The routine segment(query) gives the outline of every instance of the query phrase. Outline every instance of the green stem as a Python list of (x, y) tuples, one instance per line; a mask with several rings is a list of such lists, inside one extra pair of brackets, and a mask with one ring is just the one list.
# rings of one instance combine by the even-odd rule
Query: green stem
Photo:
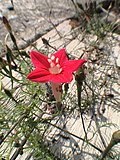
[(84, 122), (82, 109), (81, 106), (81, 98), (82, 88), (83, 82), (85, 78), (84, 71), (83, 69), (80, 69), (80, 72), (79, 70), (75, 77), (77, 84), (77, 89), (78, 103), (80, 113), (82, 122), (83, 128), (85, 134), (85, 138), (87, 141), (87, 134)]
[(0, 146), (8, 136), (19, 123), (26, 117), (26, 112), (21, 115), (21, 116), (15, 123), (7, 133), (0, 141)]
[(113, 134), (110, 142), (102, 154), (102, 155), (100, 159), (100, 160), (104, 160), (104, 159), (108, 154), (112, 147), (118, 143), (120, 143), (120, 130), (117, 131), (113, 133)]

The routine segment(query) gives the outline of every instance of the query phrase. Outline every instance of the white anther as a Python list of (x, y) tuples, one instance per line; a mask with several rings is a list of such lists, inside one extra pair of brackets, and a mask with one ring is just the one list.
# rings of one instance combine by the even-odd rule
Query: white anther
[(51, 54), (48, 54), (48, 58), (51, 58)]
[(55, 65), (59, 68), (60, 68), (60, 65), (59, 64)]
[(50, 59), (48, 59), (48, 62), (51, 63), (53, 61)]
[(56, 65), (52, 62), (50, 64), (51, 69), (52, 68)]
[(55, 56), (53, 54), (51, 57), (51, 60), (54, 60), (55, 58)]
[(62, 72), (62, 68), (60, 68), (59, 71), (59, 73)]
[(59, 59), (57, 56), (56, 61), (57, 64), (59, 60)]

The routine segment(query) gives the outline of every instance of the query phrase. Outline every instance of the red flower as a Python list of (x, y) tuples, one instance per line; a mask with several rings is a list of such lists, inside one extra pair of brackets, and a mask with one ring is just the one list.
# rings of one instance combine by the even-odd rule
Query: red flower
[(73, 74), (72, 73), (78, 70), (86, 61), (85, 59), (75, 60), (68, 60), (65, 50), (66, 49), (62, 49), (53, 54), (48, 56), (45, 55), (35, 51), (31, 51), (30, 56), (33, 64), (36, 68), (27, 76), (28, 79), (34, 82), (45, 82), (62, 83), (67, 83), (71, 82), (73, 78)]

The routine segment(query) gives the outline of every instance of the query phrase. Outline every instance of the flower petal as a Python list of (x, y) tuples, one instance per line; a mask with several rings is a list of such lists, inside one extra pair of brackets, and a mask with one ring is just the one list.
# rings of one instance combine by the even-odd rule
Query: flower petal
[(35, 51), (31, 51), (30, 54), (30, 55), (33, 65), (37, 67), (38, 68), (49, 68), (49, 66), (48, 57), (45, 55)]
[(62, 67), (62, 64), (66, 62), (67, 60), (68, 62), (68, 56), (67, 58), (66, 52), (64, 48), (61, 49), (55, 53), (53, 55), (57, 58), (59, 58), (59, 63)]
[(79, 60), (70, 60), (65, 63), (62, 69), (66, 71), (67, 73), (67, 71), (72, 73), (78, 70), (86, 61), (85, 59), (81, 59)]
[(50, 75), (51, 75), (48, 71), (44, 69), (39, 69), (37, 68), (33, 70), (27, 77), (27, 79), (28, 79), (34, 82), (48, 82), (50, 79)]
[(63, 71), (61, 73), (53, 75), (50, 76), (50, 82), (59, 83), (68, 83), (72, 81), (73, 77), (72, 73), (71, 72)]

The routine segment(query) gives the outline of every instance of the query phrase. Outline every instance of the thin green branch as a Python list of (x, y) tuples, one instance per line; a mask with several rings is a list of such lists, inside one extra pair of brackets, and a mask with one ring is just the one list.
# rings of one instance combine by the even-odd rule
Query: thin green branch
[(112, 147), (118, 143), (120, 143), (120, 130), (117, 131), (113, 133), (113, 134), (110, 142), (102, 154), (100, 159), (98, 160), (104, 160), (104, 159), (108, 154)]
[(20, 117), (16, 122), (7, 133), (0, 141), (0, 146), (4, 141), (14, 129), (25, 117), (26, 115), (26, 111), (25, 113), (20, 116)]

